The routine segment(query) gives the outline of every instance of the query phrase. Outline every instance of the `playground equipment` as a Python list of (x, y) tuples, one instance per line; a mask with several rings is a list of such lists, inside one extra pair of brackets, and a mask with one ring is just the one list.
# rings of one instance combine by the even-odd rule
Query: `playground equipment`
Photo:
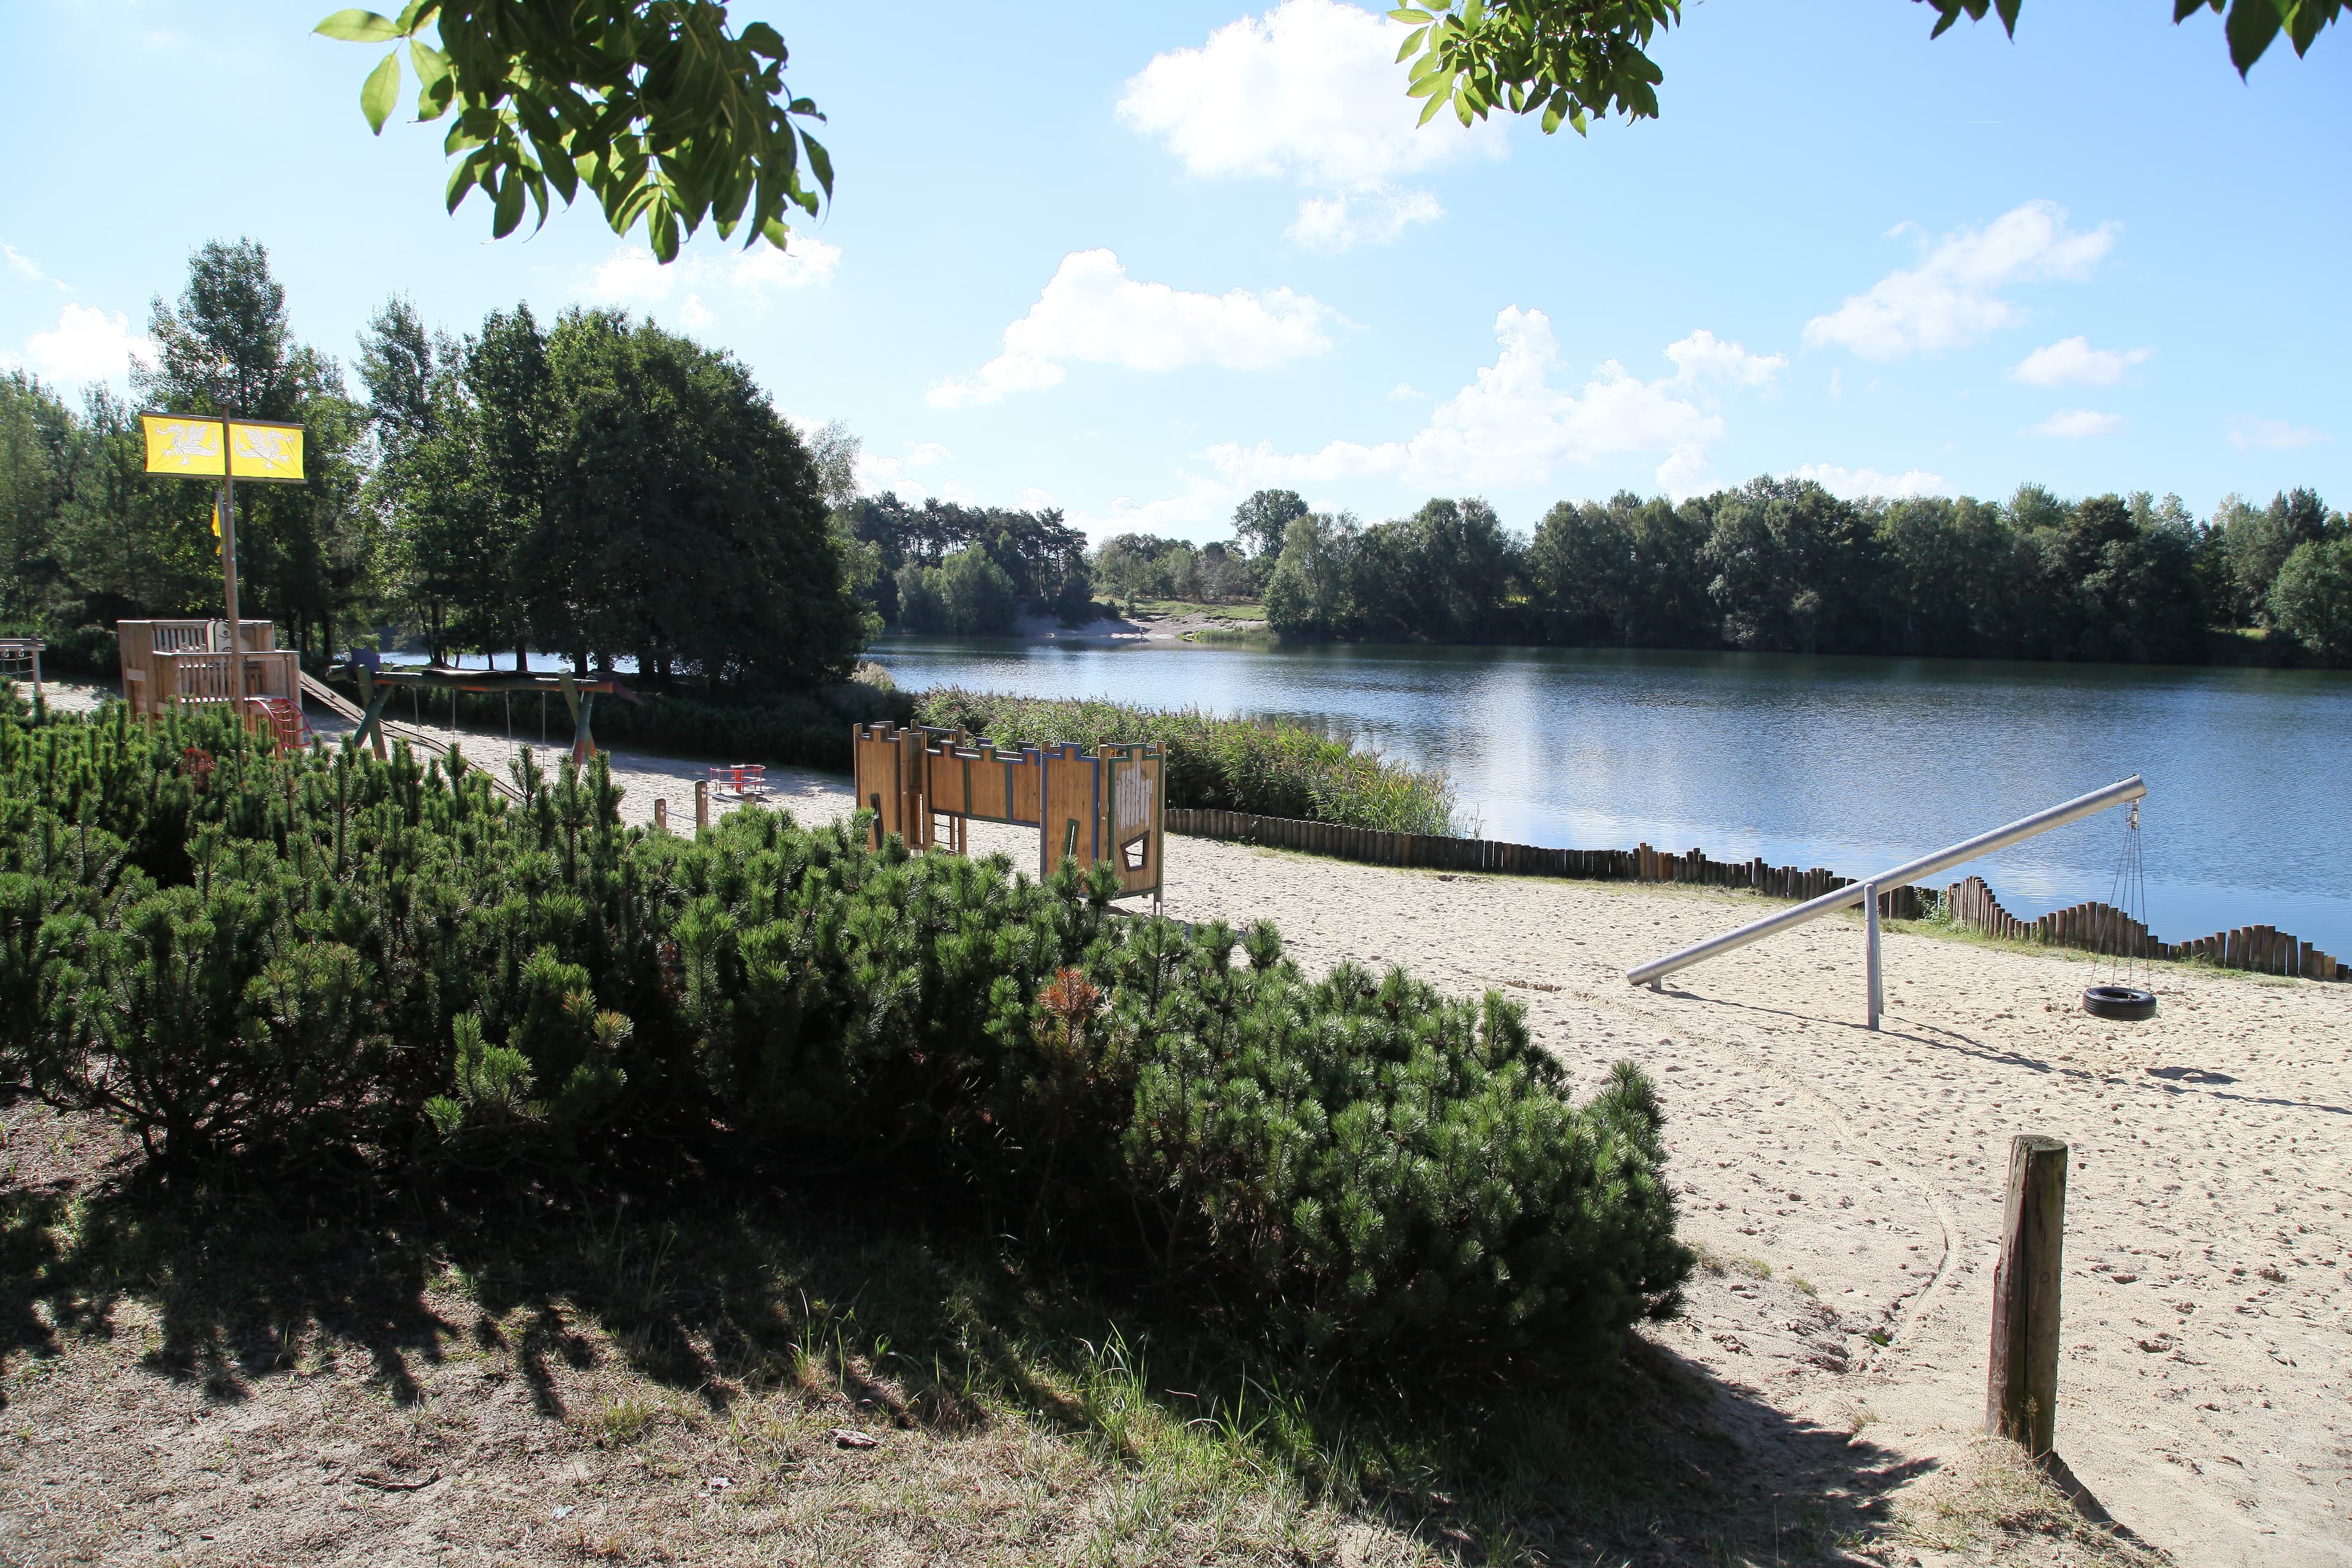
[(28, 678), (37, 694), (41, 690), (40, 657), (46, 644), (35, 637), (0, 637), (0, 679), (17, 680)]
[(961, 730), (877, 723), (853, 728), (856, 802), (874, 813), (873, 844), (895, 832), (915, 849), (930, 848), (944, 839), (952, 853), (968, 853), (969, 822), (982, 819), (1038, 828), (1040, 877), (1050, 876), (1066, 859), (1110, 864), (1119, 879), (1120, 896), (1149, 894), (1157, 905), (1163, 891), (1162, 856), (1165, 831), (1164, 750), (1157, 743), (1110, 743), (1090, 752), (1075, 742), (1004, 749)]
[(380, 758), (384, 753), (383, 718), (385, 707), (396, 690), (409, 689), (420, 702), (425, 691), (449, 693), (453, 731), (457, 693), (530, 692), (562, 695), (573, 721), (572, 760), (583, 766), (596, 752), (593, 732), (593, 705), (598, 694), (611, 694), (635, 704), (642, 700), (608, 674), (578, 678), (568, 671), (552, 675), (511, 671), (459, 669), (438, 666), (407, 668), (373, 668), (356, 661), (344, 671), (358, 682), (360, 715), (354, 741), (372, 743)]
[(709, 766), (707, 783), (709, 793), (731, 796), (738, 801), (767, 798), (763, 764), (737, 763)]
[(1627, 982), (1659, 988), (1664, 975), (1859, 902), (1865, 910), (1867, 1009), (1868, 1028), (1878, 1030), (1883, 999), (1880, 929), (1882, 899), (1897, 888), (2119, 805), (2146, 796), (2144, 779), (2137, 775), (1969, 839), (1625, 971)]
[(244, 703), (249, 722), (252, 718), (251, 700), (294, 702), (298, 715), (301, 690), (297, 653), (275, 648), (275, 626), (269, 621), (249, 620), (239, 623), (236, 649), (230, 648), (227, 622), (217, 620), (122, 621), (117, 625), (122, 694), (134, 717), (160, 717), (169, 704)]

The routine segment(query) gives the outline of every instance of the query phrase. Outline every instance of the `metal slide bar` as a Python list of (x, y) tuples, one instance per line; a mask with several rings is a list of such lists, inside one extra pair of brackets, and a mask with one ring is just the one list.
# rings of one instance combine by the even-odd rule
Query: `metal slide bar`
[(1874, 1028), (1878, 1008), (1876, 921), (1876, 892), (1899, 887), (2124, 803), (2137, 800), (2147, 793), (2141, 775), (2135, 776), (1888, 870), (1624, 971), (1628, 983), (1654, 984), (1666, 974), (1829, 913), (1868, 900), (1870, 907), (1871, 1021)]

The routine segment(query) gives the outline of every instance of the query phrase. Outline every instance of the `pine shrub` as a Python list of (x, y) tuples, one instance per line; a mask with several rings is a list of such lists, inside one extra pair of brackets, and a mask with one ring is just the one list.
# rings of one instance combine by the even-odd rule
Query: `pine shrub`
[(1447, 999), (1399, 970), (1301, 974), (1271, 924), (1183, 926), (1115, 912), (1108, 870), (1034, 882), (1003, 862), (866, 847), (862, 822), (803, 830), (780, 812), (740, 811), (692, 840), (622, 826), (607, 772), (517, 764), (520, 806), (504, 805), (460, 755), (421, 769), (404, 748), (386, 764), (353, 749), (279, 760), (221, 721), (180, 717), (134, 728), (118, 707), (95, 721), (21, 714), (0, 722), (0, 1068), (58, 1103), (103, 1110), (139, 1131), (159, 1166), (240, 1159), (356, 1166), (465, 1186), (521, 1165), (590, 1173), (620, 1146), (770, 1179), (868, 1177), (1028, 1254), (1178, 1289), (1318, 1363), (1578, 1365), (1607, 1358), (1628, 1322), (1672, 1308), (1689, 1258), (1675, 1239), (1655, 1098), (1629, 1065), (1582, 1105), (1508, 1001)]

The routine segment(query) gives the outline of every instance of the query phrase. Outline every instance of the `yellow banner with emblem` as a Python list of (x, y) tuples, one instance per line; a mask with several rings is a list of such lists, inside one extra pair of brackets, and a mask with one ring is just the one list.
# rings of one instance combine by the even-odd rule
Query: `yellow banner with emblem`
[(146, 451), (145, 471), (154, 474), (301, 483), (304, 479), (303, 426), (289, 423), (189, 417), (160, 414), (141, 415)]
[(303, 427), (299, 424), (230, 420), (228, 424), (230, 476), (235, 479), (276, 480), (299, 483), (304, 480)]
[(218, 479), (226, 472), (225, 430), (222, 421), (142, 413), (141, 418), (145, 443), (145, 472)]

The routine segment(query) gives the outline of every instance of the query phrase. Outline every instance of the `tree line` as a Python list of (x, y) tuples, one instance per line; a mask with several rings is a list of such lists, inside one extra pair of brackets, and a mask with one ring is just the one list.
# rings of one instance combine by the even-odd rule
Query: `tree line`
[(2265, 506), (2231, 498), (2200, 521), (2174, 497), (2099, 495), (2069, 501), (2029, 484), (2000, 503), (1962, 499), (1844, 500), (1807, 480), (1769, 479), (1679, 502), (1622, 492), (1605, 502), (1559, 502), (1527, 537), (1509, 531), (1482, 500), (1433, 500), (1409, 517), (1365, 526), (1348, 514), (1314, 513), (1293, 491), (1259, 491), (1234, 520), (1243, 540), (1265, 542), (1278, 523), (1280, 552), (1260, 569), (1270, 626), (1286, 637), (2189, 663), (2229, 655), (2214, 633), (2258, 634), (2271, 656), (2352, 662), (2352, 525), (2307, 488), (2281, 493)]
[[(525, 305), (492, 313), (465, 336), (429, 331), (406, 300), (392, 299), (361, 334), (356, 396), (337, 360), (298, 340), (263, 246), (243, 241), (200, 247), (177, 305), (155, 300), (148, 327), (161, 352), (131, 375), (139, 406), (299, 422), (305, 429), (308, 484), (237, 487), (239, 567), (244, 613), (278, 621), (302, 652), (322, 658), (391, 625), (417, 630), (436, 658), (459, 651), (560, 654), (583, 672), (626, 658), (656, 684), (685, 676), (750, 690), (803, 687), (841, 679), (877, 623), (856, 590), (863, 552), (834, 514), (853, 494), (854, 443), (836, 426), (803, 440), (736, 359), (616, 311), (572, 310), (544, 324)], [(128, 618), (216, 616), (222, 590), (211, 485), (147, 476), (134, 405), (98, 385), (75, 410), (36, 379), (17, 371), (0, 378), (0, 612), (57, 632)]]

